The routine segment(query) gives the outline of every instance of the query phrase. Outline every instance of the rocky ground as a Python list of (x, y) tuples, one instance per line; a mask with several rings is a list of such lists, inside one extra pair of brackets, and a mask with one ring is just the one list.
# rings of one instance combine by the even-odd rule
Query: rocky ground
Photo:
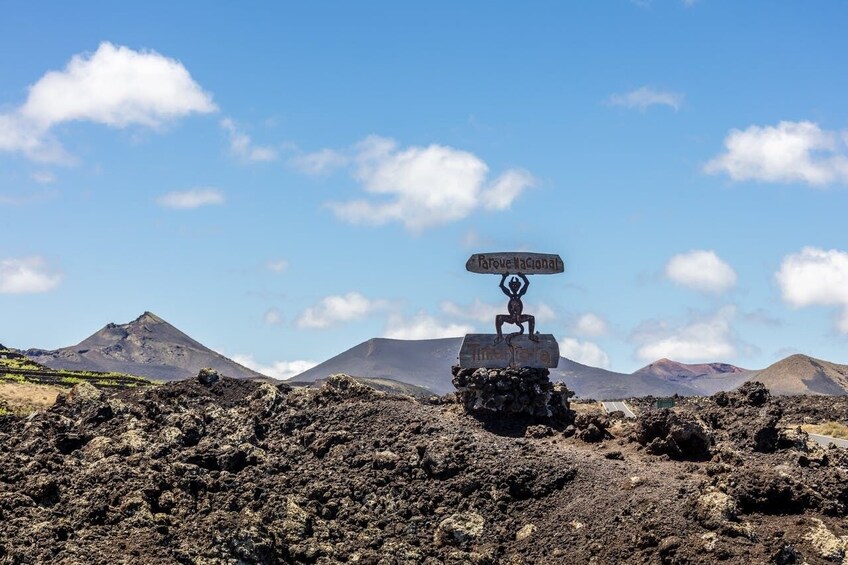
[(451, 396), (425, 401), (378, 392), (344, 376), (333, 377), (317, 391), (221, 378), (203, 372), (197, 379), (109, 395), (83, 383), (59, 398), (53, 408), (26, 418), (0, 415), (0, 563), (359, 563), (382, 564), (490, 563), (847, 563), (848, 457), (843, 450), (820, 448), (806, 442), (803, 432), (783, 428), (788, 399), (774, 400), (759, 386), (684, 403), (673, 411), (644, 411), (635, 423), (567, 410), (556, 419), (524, 415), (471, 414)]

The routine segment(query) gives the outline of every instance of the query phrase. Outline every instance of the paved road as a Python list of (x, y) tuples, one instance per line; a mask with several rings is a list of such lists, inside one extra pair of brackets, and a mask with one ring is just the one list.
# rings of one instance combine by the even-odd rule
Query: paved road
[(622, 411), (626, 418), (636, 419), (636, 415), (632, 411), (623, 401), (611, 401), (607, 402), (602, 402), (603, 407), (608, 414), (614, 411)]
[(808, 434), (810, 439), (826, 447), (831, 443), (833, 443), (838, 447), (844, 448), (848, 448), (848, 440), (843, 439), (835, 438), (828, 436), (810, 433)]

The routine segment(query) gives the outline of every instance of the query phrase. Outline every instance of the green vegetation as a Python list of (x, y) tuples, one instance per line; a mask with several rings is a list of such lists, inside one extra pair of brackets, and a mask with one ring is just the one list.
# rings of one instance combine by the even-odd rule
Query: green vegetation
[(0, 407), (0, 417), (9, 415), (11, 413), (7, 409), (1, 406)]
[(63, 387), (71, 387), (82, 382), (87, 382), (97, 387), (118, 389), (125, 388), (132, 388), (157, 384), (145, 378), (133, 375), (111, 372), (78, 371), (62, 369), (56, 370), (50, 369), (32, 361), (23, 355), (0, 345), (0, 383), (7, 382), (26, 384), (56, 385)]
[(60, 378), (59, 384), (71, 386), (84, 382), (84, 380), (80, 378), (68, 376)]
[(21, 383), (26, 383), (27, 379), (23, 375), (13, 374), (8, 373), (2, 375), (2, 379), (4, 380)]

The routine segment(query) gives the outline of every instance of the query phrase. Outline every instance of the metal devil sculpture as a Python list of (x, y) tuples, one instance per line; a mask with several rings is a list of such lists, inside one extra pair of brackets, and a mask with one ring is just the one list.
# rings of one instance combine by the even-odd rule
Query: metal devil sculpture
[[(554, 368), (558, 365), (559, 355), (558, 345), (553, 335), (535, 333), (535, 316), (525, 313), (522, 299), (530, 285), (527, 275), (556, 274), (564, 272), (564, 264), (559, 255), (534, 253), (501, 253), (473, 254), (466, 264), (466, 270), (476, 273), (501, 275), (500, 289), (508, 298), (507, 313), (495, 315), (496, 334), (467, 334), (460, 349), (459, 366), (466, 368), (502, 368), (507, 367)], [(503, 324), (518, 326), (518, 331), (503, 335)], [(511, 273), (515, 275), (506, 283)], [(528, 326), (525, 335), (524, 323)]]

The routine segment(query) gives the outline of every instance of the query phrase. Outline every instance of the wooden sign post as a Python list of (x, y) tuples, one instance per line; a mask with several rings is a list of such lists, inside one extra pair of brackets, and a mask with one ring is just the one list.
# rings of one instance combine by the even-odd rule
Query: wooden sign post
[[(496, 315), (495, 322), (496, 334), (469, 334), (465, 336), (459, 355), (459, 366), (463, 368), (503, 368), (507, 367), (554, 368), (558, 366), (559, 348), (553, 335), (535, 333), (535, 316), (524, 313), (522, 299), (530, 285), (527, 275), (556, 274), (564, 272), (564, 264), (559, 255), (522, 252), (500, 252), (496, 253), (480, 253), (472, 255), (466, 263), (466, 269), (473, 273), (501, 275), (500, 289), (508, 298), (507, 313)], [(502, 329), (504, 324), (518, 325), (519, 331), (504, 336)], [(507, 282), (510, 273), (515, 275)], [(528, 327), (525, 335), (525, 322)]]

